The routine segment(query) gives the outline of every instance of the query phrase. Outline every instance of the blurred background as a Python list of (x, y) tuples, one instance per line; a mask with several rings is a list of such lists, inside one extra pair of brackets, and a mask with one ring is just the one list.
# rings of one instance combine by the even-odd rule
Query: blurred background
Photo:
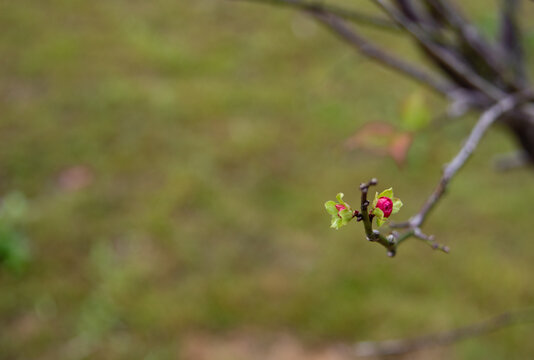
[[(453, 250), (446, 256), (413, 239), (407, 242), (391, 260), (382, 247), (367, 242), (358, 223), (333, 231), (323, 203), (343, 191), (348, 203), (358, 203), (360, 182), (377, 176), (380, 190), (392, 186), (405, 205), (395, 219), (404, 220), (416, 211), (436, 185), (442, 165), (455, 154), (476, 118), (472, 117), (444, 121), (410, 132), (398, 122), (408, 98), (423, 99), (432, 117), (443, 112), (445, 103), (411, 82), (364, 59), (325, 30), (298, 12), (269, 6), (219, 0), (91, 1), (72, 0), (0, 1), (0, 335), (0, 359), (347, 359), (336, 352), (336, 344), (404, 337), (445, 330), (475, 322), (507, 310), (529, 307), (534, 302), (534, 245), (531, 229), (534, 192), (531, 169), (498, 174), (491, 165), (494, 155), (515, 149), (512, 138), (498, 128), (490, 132), (424, 228)], [(533, 326), (521, 325), (408, 358), (477, 359), (526, 359), (534, 353)], [(362, 127), (374, 134), (377, 125), (406, 135), (411, 141), (394, 160), (381, 144), (371, 146), (361, 139)], [(462, 5), (487, 36), (494, 36), (496, 18), (494, 2), (479, 0)], [(398, 36), (375, 32), (367, 33), (407, 58), (417, 59), (417, 52)], [(528, 46), (534, 49), (533, 4), (524, 10)], [(362, 2), (361, 9), (374, 9)]]

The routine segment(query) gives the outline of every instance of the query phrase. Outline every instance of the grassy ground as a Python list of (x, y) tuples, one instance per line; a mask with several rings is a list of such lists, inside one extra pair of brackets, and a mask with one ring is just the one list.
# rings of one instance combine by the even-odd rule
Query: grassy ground
[[(143, 1), (19, 0), (0, 3), (0, 195), (16, 190), (26, 193), (30, 206), (25, 232), (31, 244), (32, 260), (23, 274), (0, 271), (0, 359), (180, 359), (185, 337), (198, 332), (220, 334), (242, 329), (293, 334), (308, 344), (401, 337), (463, 325), (506, 310), (530, 306), (534, 300), (534, 246), (530, 232), (533, 191), (531, 170), (500, 174), (490, 168), (492, 155), (514, 148), (507, 134), (493, 130), (425, 227), (453, 249), (450, 255), (435, 253), (415, 240), (405, 245), (394, 260), (387, 258), (382, 248), (366, 242), (361, 229), (355, 225), (332, 231), (322, 203), (343, 190), (348, 201), (357, 202), (359, 183), (376, 175), (384, 187), (393, 186), (406, 205), (398, 218), (414, 213), (434, 186), (442, 164), (452, 157), (474, 119), (464, 119), (418, 135), (406, 167), (401, 171), (388, 159), (343, 150), (342, 142), (367, 121), (397, 121), (399, 102), (417, 86), (364, 60), (319, 27), (292, 11), (212, 0), (180, 1)], [(534, 352), (531, 326), (518, 326), (448, 348), (450, 359), (524, 359)], [(385, 36), (389, 46), (412, 58), (415, 53), (395, 37)], [(492, 23), (480, 0), (471, 2), (479, 23)], [(437, 114), (443, 105), (438, 99), (430, 98)]]

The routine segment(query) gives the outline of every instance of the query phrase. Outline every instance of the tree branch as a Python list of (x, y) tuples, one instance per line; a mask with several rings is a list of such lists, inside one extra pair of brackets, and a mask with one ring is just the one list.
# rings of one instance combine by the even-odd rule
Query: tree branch
[(471, 48), (477, 56), (477, 60), (483, 61), (501, 80), (506, 81), (506, 75), (507, 71), (505, 65), (502, 61), (502, 54), (499, 47), (496, 47), (484, 40), (475, 26), (464, 18), (457, 8), (454, 7), (449, 1), (443, 0), (426, 0), (430, 5), (445, 18), (448, 24), (458, 35), (463, 43)]
[(308, 11), (319, 11), (333, 14), (349, 21), (359, 24), (377, 28), (382, 30), (397, 31), (401, 29), (394, 23), (390, 21), (390, 20), (363, 13), (350, 9), (339, 6), (326, 4), (322, 2), (299, 0), (233, 0), (236, 1), (245, 1), (275, 5), (280, 6), (286, 6)]
[(355, 31), (349, 28), (342, 19), (332, 14), (320, 11), (311, 11), (311, 15), (325, 25), (336, 34), (346, 41), (360, 52), (370, 58), (396, 71), (408, 76), (424, 85), (441, 94), (447, 96), (454, 90), (454, 86), (423, 71), (402, 60), (397, 58), (376, 46), (371, 43)]
[(442, 176), (435, 190), (430, 196), (419, 212), (415, 215), (406, 223), (392, 224), (391, 227), (407, 227), (415, 229), (421, 226), (430, 212), (441, 198), (445, 191), (449, 182), (470, 157), (481, 139), (490, 126), (504, 114), (516, 108), (526, 96), (524, 95), (512, 95), (502, 99), (483, 113), (474, 127), (464, 145), (459, 152), (449, 164), (445, 168)]
[(386, 1), (384, 0), (372, 0), (377, 4), (396, 22), (401, 26), (426, 50), (434, 57), (447, 66), (466, 82), (493, 100), (497, 100), (505, 95), (503, 91), (481, 77), (468, 66), (449, 49), (438, 45), (426, 38), (426, 34), (413, 24)]
[(501, 8), (500, 37), (500, 43), (505, 51), (507, 61), (515, 76), (515, 80), (524, 86), (526, 83), (526, 72), (524, 60), (523, 51), (521, 40), (521, 33), (517, 17), (520, 5), (520, 0), (501, 0)]
[(534, 322), (534, 309), (526, 309), (513, 312), (506, 312), (482, 322), (463, 327), (449, 331), (419, 337), (410, 339), (390, 340), (375, 342), (361, 342), (354, 345), (352, 353), (358, 357), (377, 356), (398, 355), (405, 354), (431, 347), (449, 345), (453, 343), (473, 337), (479, 336), (510, 326), (514, 325)]
[(298, 8), (306, 12), (361, 53), (367, 57), (418, 82), (442, 95), (449, 97), (458, 88), (442, 79), (441, 79), (418, 68), (418, 67), (396, 57), (373, 44), (355, 30), (347, 25), (346, 21), (342, 19), (346, 17), (346, 11), (340, 12), (340, 7), (333, 11), (331, 7), (320, 6), (316, 3), (311, 3), (300, 0), (238, 0), (241, 1), (262, 2), (280, 5), (284, 5)]

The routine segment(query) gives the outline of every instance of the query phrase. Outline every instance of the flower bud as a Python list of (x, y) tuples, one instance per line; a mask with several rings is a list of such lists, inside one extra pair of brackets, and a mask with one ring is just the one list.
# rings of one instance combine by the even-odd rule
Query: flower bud
[(393, 210), (393, 202), (390, 198), (386, 197), (380, 197), (377, 202), (376, 204), (376, 208), (379, 208), (384, 213), (384, 217), (387, 218), (390, 216)]
[(338, 216), (341, 217), (341, 214), (340, 216), (339, 212), (346, 209), (346, 207), (342, 204), (336, 204), (335, 207), (338, 211)]

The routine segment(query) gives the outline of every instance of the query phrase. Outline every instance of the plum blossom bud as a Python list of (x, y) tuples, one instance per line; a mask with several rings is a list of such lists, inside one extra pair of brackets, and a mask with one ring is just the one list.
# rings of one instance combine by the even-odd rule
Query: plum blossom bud
[(391, 214), (393, 210), (393, 200), (388, 197), (383, 196), (379, 198), (377, 202), (376, 207), (382, 210), (385, 218), (388, 218)]
[(341, 211), (347, 209), (345, 208), (347, 207), (342, 204), (336, 204), (335, 207), (338, 211), (338, 215), (340, 218), (341, 216), (339, 213)]
[(377, 226), (379, 227), (385, 223), (387, 218), (391, 215), (397, 213), (403, 205), (401, 200), (395, 197), (394, 196), (392, 187), (385, 190), (380, 193), (376, 193), (375, 198), (372, 205), (371, 212), (370, 212), (376, 220)]

